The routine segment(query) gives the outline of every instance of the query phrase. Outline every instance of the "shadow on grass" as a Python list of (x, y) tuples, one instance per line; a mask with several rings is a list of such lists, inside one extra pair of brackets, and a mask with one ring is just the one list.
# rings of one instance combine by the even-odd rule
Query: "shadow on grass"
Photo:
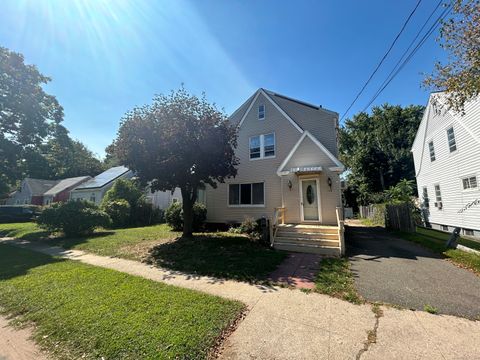
[(5, 228), (0, 231), (0, 237), (12, 237), (23, 240), (30, 241), (35, 241), (48, 239), (49, 235), (48, 231), (40, 230), (35, 231), (24, 233), (26, 234), (21, 234), (22, 229), (18, 229), (18, 228), (13, 227), (11, 228)]
[(67, 237), (63, 236), (55, 237), (44, 239), (46, 244), (53, 246), (58, 246), (63, 248), (67, 250), (74, 248), (78, 245), (86, 242), (95, 238), (111, 236), (115, 234), (115, 231), (111, 230), (104, 230), (102, 231), (97, 231), (89, 235), (77, 237)]
[(61, 262), (66, 260), (57, 258), (44, 254), (6, 244), (0, 244), (0, 281), (27, 274), (32, 269), (41, 266), (57, 262)]
[(245, 236), (227, 236), (212, 234), (198, 235), (190, 238), (179, 237), (174, 241), (152, 247), (145, 262), (171, 270), (224, 279), (229, 279), (254, 283), (264, 282), (269, 274), (274, 271), (285, 258), (286, 254), (249, 241)]

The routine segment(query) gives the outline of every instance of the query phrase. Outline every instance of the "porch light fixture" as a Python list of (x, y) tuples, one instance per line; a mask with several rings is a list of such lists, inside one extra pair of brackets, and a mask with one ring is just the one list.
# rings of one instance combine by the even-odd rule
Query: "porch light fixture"
[(291, 181), (292, 180), (288, 180), (287, 187), (288, 185), (289, 190), (291, 190), (293, 185)]
[(330, 177), (328, 177), (327, 182), (330, 189), (331, 192), (332, 190), (332, 181)]

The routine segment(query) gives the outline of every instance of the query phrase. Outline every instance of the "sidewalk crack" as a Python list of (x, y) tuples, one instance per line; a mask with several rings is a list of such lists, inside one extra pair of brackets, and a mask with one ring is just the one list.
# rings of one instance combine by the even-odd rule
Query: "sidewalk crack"
[(379, 325), (379, 321), (382, 316), (383, 316), (383, 312), (379, 305), (377, 304), (373, 304), (371, 310), (372, 308), (372, 311), (375, 315), (375, 322), (374, 326), (372, 330), (367, 331), (367, 338), (364, 342), (364, 345), (362, 349), (360, 349), (356, 356), (356, 360), (359, 360), (364, 353), (367, 352), (372, 344), (376, 343), (377, 339), (377, 334)]

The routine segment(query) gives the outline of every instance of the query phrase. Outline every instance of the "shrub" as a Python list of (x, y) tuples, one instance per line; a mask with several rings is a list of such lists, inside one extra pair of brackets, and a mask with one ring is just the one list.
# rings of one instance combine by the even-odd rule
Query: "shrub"
[[(178, 202), (173, 202), (165, 211), (165, 220), (167, 224), (171, 226), (173, 230), (177, 231), (181, 231), (183, 228), (183, 215), (182, 204)], [(193, 231), (198, 231), (202, 229), (206, 220), (207, 211), (206, 206), (200, 203), (195, 203), (193, 206)]]
[(106, 203), (102, 202), (102, 209), (111, 219), (111, 224), (113, 228), (120, 228), (128, 226), (130, 221), (131, 211), (131, 207), (127, 200), (121, 199), (113, 200)]
[(229, 229), (229, 232), (233, 233), (246, 234), (251, 241), (256, 242), (260, 241), (262, 238), (262, 232), (260, 224), (261, 219), (256, 220), (251, 217), (247, 217), (238, 227)]
[(110, 218), (105, 212), (100, 210), (94, 203), (78, 200), (76, 201), (69, 201), (65, 203), (56, 203), (44, 209), (44, 210), (37, 220), (38, 225), (50, 232), (63, 232), (67, 237), (85, 235), (92, 233), (97, 227), (108, 227), (111, 222)]
[(164, 222), (164, 214), (163, 210), (152, 207), (154, 206), (143, 199), (141, 200), (137, 202), (136, 206), (131, 209), (131, 214), (130, 219), (131, 225), (138, 226), (144, 226), (156, 224)]
[(115, 200), (126, 200), (130, 204), (131, 208), (135, 207), (136, 205), (144, 196), (143, 192), (137, 184), (137, 183), (131, 180), (127, 179), (117, 179), (111, 189), (108, 190), (103, 198), (101, 206), (102, 208), (108, 203)]

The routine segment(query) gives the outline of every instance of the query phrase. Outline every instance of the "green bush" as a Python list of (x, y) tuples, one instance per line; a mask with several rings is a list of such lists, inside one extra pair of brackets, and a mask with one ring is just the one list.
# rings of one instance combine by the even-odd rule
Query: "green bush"
[(111, 223), (109, 216), (98, 208), (95, 204), (86, 201), (78, 200), (76, 201), (70, 201), (63, 203), (56, 203), (46, 208), (37, 219), (38, 225), (50, 232), (62, 232), (68, 237), (86, 235), (92, 233), (97, 227), (108, 227)]
[(116, 200), (112, 200), (106, 203), (102, 202), (102, 210), (110, 216), (111, 220), (111, 224), (113, 228), (120, 228), (128, 226), (130, 221), (131, 211), (131, 207), (127, 200), (121, 199)]
[(144, 193), (135, 181), (127, 179), (117, 179), (111, 189), (107, 191), (102, 201), (101, 207), (112, 201), (117, 200), (125, 200), (129, 203), (132, 208), (136, 206), (137, 202), (141, 201), (144, 197)]
[[(142, 190), (134, 180), (119, 179), (105, 195), (102, 201), (101, 208), (107, 212), (112, 218), (114, 228), (115, 227), (141, 226), (145, 226), (159, 223), (163, 221), (163, 211), (154, 208), (151, 204), (146, 201), (145, 196)], [(123, 202), (128, 204), (128, 215), (125, 219), (124, 217), (127, 212), (126, 207)], [(120, 206), (118, 203), (120, 201), (124, 204)], [(121, 211), (119, 207), (123, 207)]]
[(228, 230), (232, 233), (246, 234), (251, 241), (256, 242), (260, 241), (262, 238), (262, 233), (260, 223), (261, 219), (256, 220), (252, 217), (247, 217), (238, 227), (234, 227)]
[[(183, 228), (183, 213), (182, 204), (178, 202), (173, 202), (165, 211), (165, 220), (167, 224), (171, 226), (173, 230), (177, 231), (181, 231)], [(206, 206), (200, 203), (195, 203), (193, 206), (193, 231), (198, 231), (202, 229), (206, 220), (207, 211)]]

